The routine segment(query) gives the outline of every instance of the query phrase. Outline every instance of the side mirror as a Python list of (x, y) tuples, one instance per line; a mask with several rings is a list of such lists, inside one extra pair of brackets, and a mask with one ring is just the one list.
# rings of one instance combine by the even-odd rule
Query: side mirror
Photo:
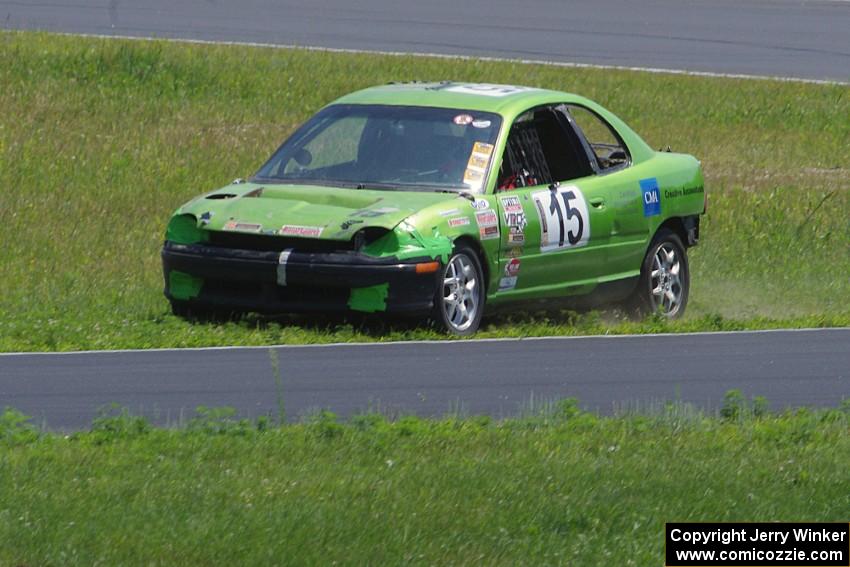
[(301, 166), (305, 167), (310, 165), (312, 161), (312, 155), (306, 148), (302, 148), (294, 153), (293, 159)]

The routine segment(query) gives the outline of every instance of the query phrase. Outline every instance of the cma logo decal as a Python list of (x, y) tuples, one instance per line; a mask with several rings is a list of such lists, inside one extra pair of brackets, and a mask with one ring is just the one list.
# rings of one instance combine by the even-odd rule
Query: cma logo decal
[(660, 193), (657, 180), (656, 178), (650, 178), (639, 181), (643, 199), (644, 216), (647, 217), (658, 215), (661, 213), (661, 204)]

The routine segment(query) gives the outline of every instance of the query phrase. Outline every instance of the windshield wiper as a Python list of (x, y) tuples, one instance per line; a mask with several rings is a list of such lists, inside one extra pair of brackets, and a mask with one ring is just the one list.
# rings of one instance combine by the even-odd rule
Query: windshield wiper
[(383, 182), (361, 182), (357, 184), (357, 189), (377, 190), (384, 191), (401, 191), (403, 192), (427, 190), (427, 187), (418, 185), (413, 185), (401, 183)]
[(350, 182), (326, 179), (294, 178), (281, 178), (273, 177), (269, 178), (259, 177), (254, 177), (250, 181), (261, 183), (283, 185), (302, 185), (317, 186), (362, 189), (361, 184)]
[(436, 189), (435, 192), (454, 194), (467, 199), (473, 202), (475, 201), (475, 196), (467, 191), (465, 190), (440, 189)]

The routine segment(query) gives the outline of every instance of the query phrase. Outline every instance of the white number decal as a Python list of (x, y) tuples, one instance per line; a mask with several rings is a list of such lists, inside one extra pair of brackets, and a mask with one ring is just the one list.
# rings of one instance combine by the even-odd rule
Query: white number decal
[(469, 85), (462, 85), (450, 86), (444, 90), (450, 92), (481, 95), (495, 97), (501, 97), (532, 90), (536, 90), (529, 87), (521, 87), (509, 85), (483, 84), (473, 84)]
[(541, 252), (547, 252), (565, 248), (585, 246), (590, 238), (590, 226), (586, 202), (580, 189), (575, 186), (556, 187), (552, 186), (549, 190), (534, 192), (532, 196), (540, 220), (541, 232)]

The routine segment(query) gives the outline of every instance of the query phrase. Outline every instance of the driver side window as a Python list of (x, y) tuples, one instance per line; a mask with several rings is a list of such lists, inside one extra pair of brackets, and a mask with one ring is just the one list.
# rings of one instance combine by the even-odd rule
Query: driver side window
[(568, 112), (584, 136), (596, 159), (600, 172), (616, 169), (627, 166), (631, 161), (625, 145), (611, 126), (595, 113), (584, 107), (576, 105), (567, 105)]
[(580, 141), (568, 123), (565, 116), (556, 108), (547, 106), (533, 109), (518, 117), (511, 128), (500, 168), (497, 186), (498, 192), (529, 186), (548, 185), (556, 181), (566, 181), (592, 175), (594, 171), (582, 146)]

